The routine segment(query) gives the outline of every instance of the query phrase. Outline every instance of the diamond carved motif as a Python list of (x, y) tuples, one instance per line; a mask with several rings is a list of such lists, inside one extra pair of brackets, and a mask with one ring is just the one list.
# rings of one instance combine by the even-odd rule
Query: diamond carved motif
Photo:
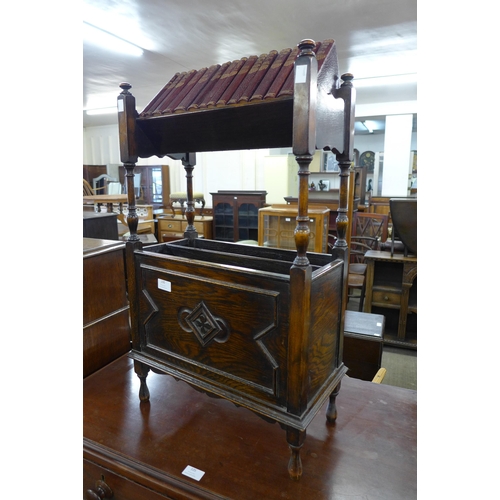
[(209, 343), (218, 335), (223, 332), (217, 321), (203, 301), (201, 301), (185, 318), (186, 323), (190, 326), (200, 343), (205, 346)]

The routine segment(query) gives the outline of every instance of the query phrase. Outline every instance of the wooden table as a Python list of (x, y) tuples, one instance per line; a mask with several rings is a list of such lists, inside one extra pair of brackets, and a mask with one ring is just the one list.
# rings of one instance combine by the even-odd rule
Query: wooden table
[(388, 310), (392, 309), (398, 312), (397, 332), (392, 332), (388, 325), (388, 318), (386, 318), (386, 329), (383, 343), (402, 347), (417, 348), (416, 333), (409, 334), (407, 327), (408, 314), (417, 314), (417, 288), (416, 284), (417, 270), (417, 256), (406, 257), (402, 254), (395, 254), (391, 257), (391, 252), (385, 251), (367, 251), (364, 258), (367, 264), (366, 289), (364, 311), (370, 313), (374, 307)]
[[(103, 479), (118, 500), (152, 500), (160, 499), (313, 500), (368, 498), (372, 500), (409, 500), (417, 498), (417, 395), (415, 391), (372, 383), (344, 377), (337, 401), (338, 417), (335, 425), (326, 424), (324, 407), (309, 426), (302, 454), (304, 471), (299, 481), (291, 481), (286, 467), (289, 451), (279, 426), (268, 423), (244, 408), (239, 408), (225, 400), (211, 398), (168, 376), (151, 373), (148, 378), (152, 401), (141, 405), (138, 398), (139, 380), (135, 374), (131, 360), (124, 356), (84, 380), (84, 492), (95, 487), (95, 482)], [(187, 466), (203, 471), (205, 475), (198, 481), (182, 474)]]
[(113, 204), (115, 203), (119, 204), (120, 208), (120, 214), (122, 211), (122, 207), (123, 203), (127, 203), (128, 198), (126, 194), (113, 195), (109, 194), (107, 195), (101, 195), (83, 196), (83, 203), (92, 203), (97, 204), (98, 208), (98, 212), (100, 212), (100, 208), (103, 203), (107, 205), (108, 212), (113, 212)]

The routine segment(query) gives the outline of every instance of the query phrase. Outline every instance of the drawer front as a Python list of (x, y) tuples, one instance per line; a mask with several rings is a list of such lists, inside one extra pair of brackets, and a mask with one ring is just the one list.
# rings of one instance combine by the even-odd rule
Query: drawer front
[(390, 292), (386, 290), (373, 290), (373, 295), (372, 302), (383, 305), (384, 304), (388, 306), (395, 306), (399, 307), (401, 303), (401, 294), (396, 292)]
[(112, 496), (104, 497), (119, 500), (171, 500), (174, 498), (156, 492), (122, 476), (116, 474), (104, 468), (84, 459), (83, 464), (83, 499), (95, 498), (91, 494), (87, 495), (87, 491), (90, 490), (95, 493), (98, 493), (99, 481), (105, 482), (105, 485), (100, 485), (101, 488), (108, 488), (112, 491)]
[(184, 233), (182, 232), (161, 232), (160, 235), (161, 233), (160, 241), (165, 242), (173, 241), (184, 238)]
[[(202, 235), (205, 228), (203, 222), (196, 222), (195, 220), (195, 223), (193, 225), (200, 236), (201, 235)], [(187, 221), (182, 223), (182, 230), (185, 231), (187, 227)]]
[(160, 232), (179, 232), (183, 231), (182, 225), (183, 221), (179, 220), (172, 220), (158, 219), (159, 227)]

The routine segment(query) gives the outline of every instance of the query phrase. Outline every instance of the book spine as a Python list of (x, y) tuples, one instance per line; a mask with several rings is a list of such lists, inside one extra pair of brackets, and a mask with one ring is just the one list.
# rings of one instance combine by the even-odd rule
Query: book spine
[(199, 87), (199, 91), (196, 96), (194, 96), (191, 103), (187, 107), (187, 111), (198, 109), (202, 101), (203, 97), (209, 89), (210, 83), (221, 67), (218, 63), (214, 65), (210, 66), (199, 81), (198, 83)]
[(290, 51), (288, 56), (286, 60), (283, 64), (278, 74), (271, 85), (264, 97), (264, 99), (276, 98), (283, 87), (294, 67), (294, 63), (299, 51), (298, 46), (296, 48)]
[[(316, 55), (316, 59), (318, 60), (318, 72), (325, 58), (333, 44), (333, 40), (326, 40), (323, 42), (317, 42), (315, 48), (313, 49)], [(286, 80), (283, 86), (279, 92), (277, 97), (288, 96), (293, 96), (294, 92), (294, 71), (291, 71)]]
[(141, 114), (144, 116), (148, 116), (152, 115), (157, 108), (160, 103), (165, 99), (174, 87), (180, 80), (183, 74), (178, 72), (171, 79), (165, 86), (146, 107)]
[(253, 78), (251, 79), (242, 96), (239, 98), (238, 103), (243, 102), (248, 102), (259, 85), (264, 79), (269, 69), (278, 55), (277, 51), (273, 50), (266, 56), (260, 67), (258, 71), (254, 73)]
[(257, 59), (245, 76), (238, 87), (235, 90), (231, 98), (227, 103), (229, 105), (236, 104), (244, 93), (246, 88), (253, 78), (255, 74), (259, 69), (268, 54), (261, 54)]
[(334, 40), (332, 39), (328, 39), (321, 42), (319, 47), (316, 47), (315, 51), (316, 53), (316, 57), (318, 64), (318, 74), (326, 58), (334, 44)]
[(198, 109), (207, 109), (208, 103), (212, 98), (212, 94), (219, 84), (221, 78), (230, 65), (230, 62), (226, 62), (220, 66), (219, 70), (216, 72), (207, 85), (202, 97)]
[(278, 93), (278, 97), (289, 96), (293, 96), (294, 92), (294, 65), (292, 65), (292, 68), (282, 87)]
[(222, 95), (216, 103), (216, 107), (225, 106), (227, 102), (231, 99), (234, 93), (239, 87), (241, 83), (244, 79), (255, 63), (259, 57), (253, 55), (248, 58), (243, 59), (240, 61), (245, 61), (243, 65), (231, 82)]
[(283, 65), (286, 61), (292, 49), (288, 48), (281, 51), (270, 66), (268, 70), (263, 78), (258, 85), (256, 89), (250, 99), (250, 101), (258, 100), (262, 100), (278, 75)]
[(174, 92), (171, 93), (167, 107), (162, 110), (162, 114), (168, 114), (172, 113), (175, 108), (182, 100), (186, 94), (190, 91), (192, 87), (191, 83), (196, 76), (198, 72), (195, 70), (190, 70), (187, 75), (185, 79), (178, 84), (175, 88)]
[(167, 109), (170, 103), (178, 94), (183, 87), (187, 80), (192, 76), (192, 71), (186, 72), (181, 73), (181, 78), (176, 82), (174, 86), (168, 94), (164, 98), (154, 111), (153, 114), (155, 116), (161, 115), (165, 109)]
[(233, 61), (230, 65), (222, 75), (220, 79), (214, 87), (212, 91), (209, 99), (207, 105), (208, 108), (214, 108), (216, 104), (233, 79), (244, 64), (246, 58), (241, 59)]
[(188, 107), (202, 90), (207, 81), (204, 77), (208, 70), (207, 68), (201, 68), (189, 83), (189, 90), (184, 96), (181, 101), (177, 103), (173, 111), (174, 113), (178, 113), (185, 112)]

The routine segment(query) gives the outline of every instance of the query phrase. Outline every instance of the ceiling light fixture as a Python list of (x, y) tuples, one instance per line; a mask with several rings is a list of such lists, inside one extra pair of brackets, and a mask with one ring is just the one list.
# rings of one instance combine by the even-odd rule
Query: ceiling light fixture
[(87, 115), (99, 115), (106, 114), (117, 113), (117, 107), (115, 106), (113, 107), (97, 108), (91, 109), (87, 109), (85, 110)]
[(368, 125), (366, 121), (363, 121), (361, 122), (362, 124), (370, 134), (373, 134), (374, 132), (374, 130)]
[(143, 52), (144, 52), (142, 48), (104, 30), (84, 21), (83, 37), (85, 41), (99, 46), (105, 49), (137, 57), (142, 56)]
[(390, 85), (398, 85), (417, 82), (417, 73), (409, 73), (411, 74), (390, 75), (375, 77), (360, 78), (358, 79), (354, 78), (353, 83), (356, 88), (367, 87), (383, 86)]

